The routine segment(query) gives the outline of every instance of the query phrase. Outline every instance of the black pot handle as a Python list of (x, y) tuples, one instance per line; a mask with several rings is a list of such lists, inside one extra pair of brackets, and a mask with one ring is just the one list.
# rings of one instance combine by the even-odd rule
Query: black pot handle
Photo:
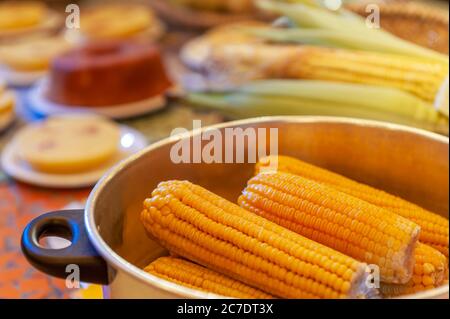
[[(66, 210), (53, 212), (41, 215), (30, 222), (23, 231), (21, 243), (21, 247), (24, 254), (30, 263), (36, 268), (48, 274), (56, 277), (65, 278), (72, 274), (71, 279), (74, 279), (73, 275), (79, 274), (79, 281), (101, 284), (108, 284), (108, 268), (106, 262), (97, 252), (91, 244), (87, 234), (84, 222), (84, 210)], [(71, 245), (65, 248), (59, 249), (55, 249), (45, 248), (39, 245), (39, 239), (44, 235), (61, 237), (71, 241)]]

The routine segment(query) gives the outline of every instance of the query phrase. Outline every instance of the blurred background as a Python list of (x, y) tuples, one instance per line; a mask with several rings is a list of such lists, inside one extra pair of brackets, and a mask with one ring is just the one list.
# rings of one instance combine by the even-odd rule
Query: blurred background
[[(92, 187), (111, 166), (149, 144), (168, 136), (174, 128), (192, 129), (192, 120), (201, 120), (203, 126), (230, 120), (270, 115), (326, 115), (373, 119), (412, 126), (448, 136), (448, 0), (354, 0), (350, 1), (332, 0), (207, 0), (77, 1), (54, 0), (42, 1), (0, 1), (0, 298), (102, 298), (101, 286), (84, 285), (79, 289), (68, 289), (63, 281), (43, 275), (29, 265), (20, 252), (20, 236), (25, 225), (33, 218), (46, 211), (82, 207)], [(59, 247), (68, 244), (59, 239), (46, 238), (41, 245)]]

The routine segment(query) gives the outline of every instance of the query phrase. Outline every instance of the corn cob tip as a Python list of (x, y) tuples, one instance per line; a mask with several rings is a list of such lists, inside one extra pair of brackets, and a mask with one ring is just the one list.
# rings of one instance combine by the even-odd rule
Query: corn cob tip
[(445, 284), (445, 282), (448, 278), (448, 262), (446, 257), (437, 250), (429, 246), (419, 242), (414, 252), (415, 265), (412, 278), (407, 284), (401, 285), (381, 283), (380, 291), (383, 297), (389, 298), (416, 293), (418, 292), (435, 288)]
[(332, 188), (307, 179), (300, 176), (282, 172), (267, 174), (259, 174), (249, 180), (247, 185), (238, 201), (242, 207), (308, 238), (362, 261), (379, 266), (382, 280), (391, 283), (406, 283), (411, 279), (414, 263), (413, 252), (417, 243), (420, 229), (418, 225), (389, 211), (338, 191)]

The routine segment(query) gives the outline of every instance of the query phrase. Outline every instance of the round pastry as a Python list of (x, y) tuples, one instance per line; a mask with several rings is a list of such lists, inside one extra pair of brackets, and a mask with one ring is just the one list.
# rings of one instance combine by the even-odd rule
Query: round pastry
[(88, 39), (124, 39), (134, 37), (144, 33), (150, 40), (155, 40), (161, 36), (163, 32), (163, 26), (148, 6), (137, 4), (116, 4), (98, 6), (86, 9), (81, 16), (81, 34)]
[(151, 45), (128, 42), (102, 42), (104, 43), (91, 44), (71, 51), (56, 58), (51, 65), (48, 85), (45, 96), (51, 101), (62, 105), (88, 107), (96, 107), (120, 105), (145, 100), (160, 95), (168, 89), (171, 85), (163, 65), (159, 50)]
[(62, 25), (64, 20), (60, 14), (55, 11), (48, 8), (43, 2), (31, 1), (20, 1), (10, 1), (0, 2), (0, 42), (14, 42), (21, 37), (35, 35), (44, 35), (56, 32)]
[(220, 0), (170, 0), (168, 1), (181, 6), (189, 7), (198, 10), (217, 11), (221, 12), (244, 13), (248, 13), (255, 9), (254, 0), (230, 0), (226, 1)]
[(66, 51), (70, 48), (70, 44), (62, 37), (38, 37), (20, 41), (16, 43), (5, 44), (0, 47), (0, 62), (15, 71), (42, 71), (48, 69), (51, 60), (58, 55)]
[(153, 0), (150, 3), (156, 12), (169, 23), (186, 27), (202, 29), (224, 24), (248, 20), (256, 18), (267, 20), (272, 20), (273, 16), (259, 10), (254, 4), (254, 0), (232, 0), (228, 1), (218, 0)]
[(34, 1), (8, 1), (0, 3), (0, 31), (20, 29), (29, 28), (37, 25), (41, 23), (44, 19), (47, 13), (47, 8), (43, 3)]
[(75, 173), (89, 170), (95, 168), (111, 159), (118, 151), (120, 136), (120, 128), (114, 123), (99, 117), (83, 116), (70, 117), (58, 117), (47, 119), (46, 121), (28, 126), (21, 130), (16, 137), (15, 141), (17, 146), (18, 155), (35, 169), (41, 171), (51, 173)]

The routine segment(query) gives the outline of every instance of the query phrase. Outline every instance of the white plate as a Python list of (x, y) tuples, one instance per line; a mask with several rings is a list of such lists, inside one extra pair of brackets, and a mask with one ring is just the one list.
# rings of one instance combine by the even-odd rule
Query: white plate
[(42, 115), (61, 115), (77, 113), (88, 113), (100, 115), (115, 119), (124, 119), (149, 113), (163, 108), (166, 104), (166, 99), (164, 95), (161, 95), (144, 100), (127, 104), (123, 104), (114, 106), (98, 107), (68, 106), (55, 103), (48, 100), (45, 96), (45, 92), (47, 85), (47, 80), (45, 79), (39, 82), (29, 92), (27, 105), (34, 111)]
[(41, 79), (46, 75), (47, 71), (27, 71), (29, 72), (21, 71), (16, 71), (11, 69), (6, 66), (0, 64), (0, 77), (4, 79), (6, 83), (10, 86), (17, 87), (26, 87), (30, 86), (36, 82)]
[(1, 164), (6, 174), (20, 181), (38, 186), (54, 188), (78, 188), (92, 186), (113, 166), (130, 155), (144, 148), (147, 144), (146, 138), (139, 132), (127, 126), (120, 125), (121, 135), (119, 151), (115, 157), (103, 165), (95, 169), (81, 173), (69, 174), (54, 174), (36, 171), (24, 161), (18, 157), (14, 140), (5, 146), (1, 156)]

